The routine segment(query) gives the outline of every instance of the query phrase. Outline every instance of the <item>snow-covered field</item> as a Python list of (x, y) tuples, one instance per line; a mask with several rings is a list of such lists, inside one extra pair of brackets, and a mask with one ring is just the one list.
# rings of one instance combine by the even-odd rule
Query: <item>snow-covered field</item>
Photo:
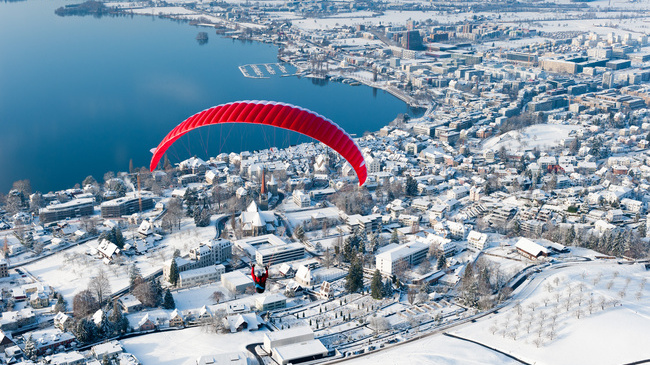
[[(99, 270), (104, 270), (110, 281), (112, 291), (116, 292), (129, 286), (129, 268), (134, 264), (139, 268), (143, 276), (149, 275), (163, 268), (164, 263), (171, 257), (175, 249), (179, 249), (183, 255), (200, 242), (214, 237), (216, 233), (214, 225), (202, 228), (195, 228), (192, 219), (186, 219), (181, 223), (182, 231), (168, 235), (146, 254), (141, 256), (125, 257), (122, 265), (113, 264), (107, 265), (95, 255), (90, 254), (98, 245), (97, 240), (92, 240), (80, 245), (65, 250), (48, 257), (25, 266), (26, 270), (43, 282), (53, 287), (55, 291), (61, 293), (70, 305), (76, 293), (87, 288), (91, 278), (97, 274)], [(125, 233), (125, 237), (130, 237), (130, 233)]]
[(206, 355), (229, 353), (239, 351), (247, 352), (245, 346), (252, 343), (259, 343), (263, 341), (263, 336), (266, 330), (251, 332), (246, 331), (233, 334), (223, 334), (207, 333), (200, 327), (169, 331), (140, 336), (120, 341), (126, 351), (135, 355), (142, 364), (171, 365), (188, 364), (196, 364), (196, 358)]
[(519, 151), (530, 150), (536, 147), (540, 149), (547, 147), (555, 146), (559, 144), (561, 140), (567, 138), (571, 131), (581, 128), (573, 125), (537, 124), (525, 128), (520, 132), (515, 130), (490, 138), (484, 142), (482, 149), (497, 151), (504, 146), (506, 150), (515, 151)]
[(491, 351), (475, 344), (441, 335), (436, 335), (427, 338), (400, 345), (363, 357), (349, 361), (350, 365), (374, 365), (378, 364), (395, 365), (430, 364), (443, 365), (514, 365), (520, 363), (505, 356)]
[(621, 265), (611, 262), (594, 262), (573, 265), (558, 269), (550, 268), (540, 274), (516, 296), (516, 300), (499, 313), (450, 332), (462, 337), (468, 338), (498, 349), (530, 363), (543, 364), (621, 364), (650, 358), (650, 348), (647, 335), (650, 324), (650, 293), (645, 283), (650, 279), (650, 271), (645, 270), (644, 265)]

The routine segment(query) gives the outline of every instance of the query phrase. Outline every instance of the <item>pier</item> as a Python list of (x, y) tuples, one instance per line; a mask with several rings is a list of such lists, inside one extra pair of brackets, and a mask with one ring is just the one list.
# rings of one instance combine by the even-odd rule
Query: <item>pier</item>
[(258, 79), (269, 78), (269, 75), (272, 76), (279, 74), (282, 76), (290, 76), (287, 69), (285, 65), (281, 63), (267, 63), (265, 64), (250, 64), (239, 66), (239, 69), (243, 76), (247, 78), (254, 78)]

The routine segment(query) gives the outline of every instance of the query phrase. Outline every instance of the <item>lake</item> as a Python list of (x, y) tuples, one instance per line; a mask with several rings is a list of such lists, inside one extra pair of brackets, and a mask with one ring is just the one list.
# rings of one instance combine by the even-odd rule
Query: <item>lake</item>
[[(360, 135), (367, 131), (376, 131), (402, 113), (413, 113), (403, 102), (381, 90), (332, 82), (321, 84), (305, 78), (273, 76), (267, 79), (245, 78), (237, 67), (242, 64), (277, 63), (277, 46), (222, 38), (209, 28), (199, 28), (177, 21), (146, 16), (94, 17), (59, 17), (54, 14), (55, 9), (70, 2), (58, 0), (29, 0), (20, 2), (0, 2), (0, 191), (6, 194), (15, 180), (30, 179), (34, 190), (45, 192), (73, 187), (91, 174), (100, 182), (107, 171), (127, 171), (131, 158), (135, 166), (148, 166), (152, 149), (176, 125), (193, 114), (215, 105), (240, 100), (274, 100), (302, 106), (328, 117), (350, 133)], [(170, 161), (175, 162), (195, 155), (204, 159), (217, 154), (286, 146), (310, 140), (305, 137), (271, 128), (261, 131), (259, 126), (236, 126), (230, 125), (205, 127), (178, 141), (169, 153)], [(200, 30), (209, 34), (208, 44), (200, 45), (195, 38)]]

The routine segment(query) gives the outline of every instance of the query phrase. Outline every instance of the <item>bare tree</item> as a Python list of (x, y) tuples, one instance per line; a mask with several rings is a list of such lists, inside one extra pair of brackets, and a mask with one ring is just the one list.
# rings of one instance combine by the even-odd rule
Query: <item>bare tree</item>
[(224, 298), (224, 294), (220, 291), (215, 291), (211, 294), (210, 299), (212, 300), (217, 303), (218, 303)]
[(415, 301), (417, 293), (417, 292), (414, 287), (409, 287), (407, 293), (407, 299), (409, 303), (409, 304), (413, 305)]
[(493, 336), (498, 330), (498, 324), (499, 323), (495, 322), (489, 327), (489, 330)]
[(544, 287), (545, 287), (545, 288), (549, 293), (552, 292), (553, 288), (554, 288), (552, 284), (549, 282), (547, 282)]
[(543, 341), (541, 337), (538, 337), (533, 340), (533, 345), (534, 343), (537, 348), (539, 348), (543, 343)]
[(537, 307), (537, 302), (533, 301), (528, 303), (527, 308), (533, 312), (534, 312), (536, 307)]
[(559, 303), (561, 298), (561, 293), (554, 293), (553, 296), (554, 300), (555, 298), (556, 303)]
[(614, 282), (615, 281), (611, 280), (607, 283), (606, 288), (609, 290), (611, 290), (614, 284)]
[(592, 281), (592, 284), (595, 286), (601, 281), (602, 277), (602, 272), (599, 272), (596, 276)]
[(550, 301), (550, 298), (548, 297), (544, 297), (543, 300), (544, 306), (547, 307)]
[(583, 312), (581, 308), (577, 308), (574, 313), (577, 319), (581, 319), (580, 318), (583, 314)]
[(607, 302), (606, 301), (605, 297), (601, 296), (599, 298), (599, 305), (601, 308), (601, 310), (604, 310)]
[(333, 259), (331, 253), (330, 249), (331, 248), (327, 247), (324, 254), (323, 259), (325, 266), (329, 269), (332, 264)]
[(111, 292), (111, 287), (110, 282), (104, 270), (100, 268), (97, 273), (97, 275), (90, 280), (89, 284), (88, 289), (92, 291), (95, 296), (101, 308), (106, 300), (110, 296)]
[(588, 306), (589, 314), (592, 314), (594, 310), (595, 301), (593, 297), (594, 296), (589, 296), (588, 303), (587, 301)]

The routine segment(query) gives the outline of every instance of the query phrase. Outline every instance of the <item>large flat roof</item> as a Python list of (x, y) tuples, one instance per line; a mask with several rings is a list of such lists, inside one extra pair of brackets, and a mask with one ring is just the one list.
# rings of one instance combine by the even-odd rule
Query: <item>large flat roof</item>
[(309, 341), (301, 342), (273, 348), (273, 353), (279, 357), (284, 360), (290, 360), (303, 358), (312, 356), (323, 355), (327, 354), (328, 352), (327, 348), (317, 339)]

